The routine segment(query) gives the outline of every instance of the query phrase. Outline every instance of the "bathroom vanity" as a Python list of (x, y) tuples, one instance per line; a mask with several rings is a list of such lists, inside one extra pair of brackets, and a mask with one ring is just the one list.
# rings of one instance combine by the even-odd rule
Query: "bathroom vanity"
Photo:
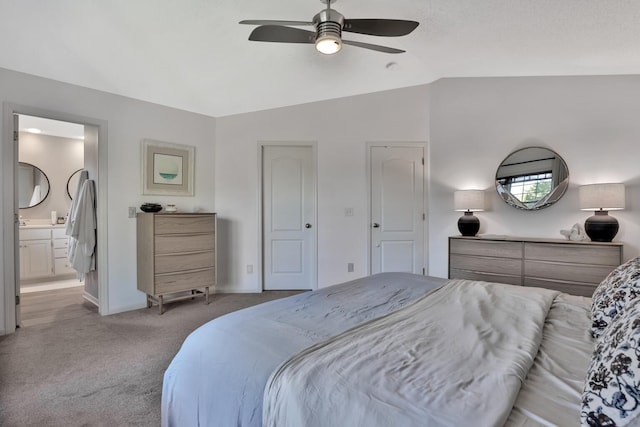
[(45, 225), (34, 225), (32, 226), (20, 226), (19, 232), (20, 274), (20, 280), (25, 281), (38, 279), (39, 280), (49, 278), (54, 279), (66, 276), (72, 276), (75, 272), (71, 266), (67, 258), (67, 252), (68, 238), (65, 234), (64, 225), (49, 226)]

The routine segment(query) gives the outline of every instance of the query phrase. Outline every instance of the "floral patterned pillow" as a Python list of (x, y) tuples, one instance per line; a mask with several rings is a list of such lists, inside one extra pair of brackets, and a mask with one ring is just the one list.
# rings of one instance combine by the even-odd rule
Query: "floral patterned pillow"
[(628, 302), (640, 296), (640, 256), (626, 262), (612, 271), (600, 284), (597, 288), (592, 297), (592, 335), (596, 338), (600, 336), (616, 316), (623, 311)]
[(630, 302), (628, 307), (621, 315), (616, 317), (601, 337), (596, 346), (592, 360), (587, 373), (582, 399), (581, 422), (582, 426), (606, 426), (610, 427), (630, 425), (638, 425), (640, 419), (640, 298)]

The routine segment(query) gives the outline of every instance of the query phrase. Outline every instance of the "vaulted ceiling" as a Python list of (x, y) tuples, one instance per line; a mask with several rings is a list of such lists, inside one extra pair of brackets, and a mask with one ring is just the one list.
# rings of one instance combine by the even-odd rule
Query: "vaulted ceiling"
[(326, 6), (317, 0), (63, 0), (0, 0), (0, 67), (217, 117), (428, 83), (443, 77), (494, 76), (640, 74), (640, 0), (339, 0), (331, 6), (349, 18), (384, 18), (417, 20), (421, 25), (407, 37), (389, 38), (344, 33), (342, 38), (404, 49), (406, 53), (392, 55), (349, 46), (334, 56), (321, 55), (312, 45), (251, 42), (247, 39), (253, 27), (237, 23), (243, 19), (309, 20)]

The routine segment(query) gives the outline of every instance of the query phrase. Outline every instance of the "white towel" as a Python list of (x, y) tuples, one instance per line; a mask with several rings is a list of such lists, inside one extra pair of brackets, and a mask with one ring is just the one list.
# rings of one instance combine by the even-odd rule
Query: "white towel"
[(91, 271), (95, 270), (95, 256), (96, 236), (97, 220), (95, 206), (95, 184), (93, 180), (85, 179), (82, 184), (73, 212), (73, 216), (70, 215), (67, 223), (67, 228), (70, 236), (68, 250), (68, 258), (71, 262), (73, 268), (77, 271), (79, 280), (83, 280), (85, 274)]
[(82, 170), (78, 179), (78, 182), (74, 194), (69, 212), (67, 218), (65, 225), (65, 234), (69, 236), (71, 235), (72, 226), (74, 217), (78, 207), (78, 204), (83, 184), (88, 178), (88, 171)]

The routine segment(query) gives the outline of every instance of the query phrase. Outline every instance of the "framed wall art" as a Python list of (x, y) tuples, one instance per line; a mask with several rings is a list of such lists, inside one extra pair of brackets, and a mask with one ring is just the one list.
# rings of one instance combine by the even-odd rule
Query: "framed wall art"
[(142, 195), (151, 195), (194, 196), (194, 157), (195, 147), (146, 139), (142, 143)]

